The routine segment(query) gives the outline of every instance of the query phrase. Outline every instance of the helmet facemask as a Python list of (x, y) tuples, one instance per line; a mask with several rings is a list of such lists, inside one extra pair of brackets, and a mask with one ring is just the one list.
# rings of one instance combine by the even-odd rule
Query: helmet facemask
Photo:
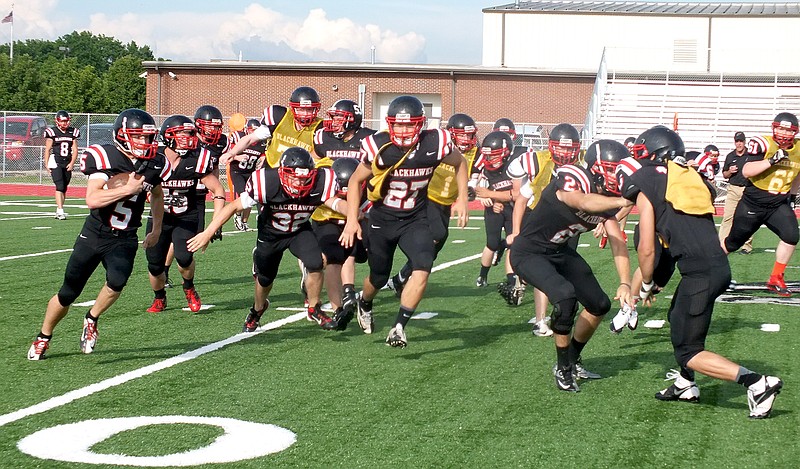
[(395, 116), (391, 117), (386, 117), (390, 136), (392, 143), (402, 148), (409, 148), (415, 145), (419, 140), (419, 138), (425, 124), (425, 116), (412, 116), (407, 113), (399, 113)]
[(577, 162), (580, 151), (580, 143), (567, 138), (563, 138), (559, 140), (549, 140), (549, 149), (552, 158), (556, 165), (562, 166), (560, 165), (574, 164)]
[(465, 152), (473, 148), (477, 143), (477, 129), (473, 126), (466, 126), (463, 128), (451, 128), (450, 131), (451, 136), (456, 146), (461, 152)]
[(347, 111), (335, 109), (330, 109), (326, 112), (327, 116), (323, 121), (323, 127), (324, 131), (331, 132), (335, 138), (342, 139), (345, 133), (355, 128), (355, 123), (356, 119), (354, 114)]
[(317, 173), (317, 169), (313, 168), (295, 167), (291, 167), (279, 166), (278, 173), (281, 184), (285, 191), (292, 196), (301, 197), (308, 195), (315, 183)]
[(782, 148), (787, 149), (791, 147), (798, 132), (798, 126), (792, 122), (785, 120), (780, 121), (776, 121), (772, 123), (773, 135), (773, 140)]
[(176, 151), (179, 155), (183, 156), (189, 151), (197, 148), (199, 140), (196, 134), (196, 129), (192, 123), (185, 123), (178, 126), (168, 128), (165, 132), (164, 135), (166, 146)]
[[(138, 159), (143, 159), (147, 160), (152, 159), (156, 156), (157, 148), (157, 143), (155, 139), (157, 131), (156, 126), (147, 124), (140, 128), (133, 129), (124, 127), (120, 129), (116, 137), (115, 142), (120, 149)], [(142, 137), (145, 141), (143, 142), (139, 141)]]
[(197, 134), (200, 141), (209, 145), (215, 145), (221, 139), (223, 125), (222, 121), (218, 119), (205, 120), (207, 119), (198, 119), (195, 120), (196, 127), (198, 131)]
[(289, 102), (291, 108), (294, 120), (299, 127), (306, 127), (312, 124), (317, 117), (319, 111), (321, 106), (319, 102), (313, 102), (302, 98), (300, 102)]

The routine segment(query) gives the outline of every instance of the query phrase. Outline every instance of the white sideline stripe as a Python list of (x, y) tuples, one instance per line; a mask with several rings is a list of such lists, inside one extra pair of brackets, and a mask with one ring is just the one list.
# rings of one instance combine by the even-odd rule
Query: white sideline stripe
[[(259, 334), (306, 318), (306, 312), (304, 311), (264, 325), (249, 333), (243, 332), (230, 337), (168, 359), (134, 370), (119, 375), (49, 399), (38, 404), (0, 416), (0, 427), (29, 416), (45, 412), (72, 402), (95, 393), (162, 370), (217, 350), (225, 346), (241, 341)], [(433, 272), (480, 258), (482, 253), (441, 264), (433, 268)]]
[(45, 412), (98, 392), (162, 370), (217, 350), (223, 347), (255, 336), (259, 334), (305, 318), (306, 313), (298, 313), (262, 326), (252, 333), (240, 333), (228, 338), (153, 364), (104, 380), (47, 400), (38, 404), (7, 414), (0, 416), (0, 427), (28, 416)]
[(0, 261), (14, 260), (23, 258), (43, 256), (44, 255), (54, 254), (68, 252), (70, 252), (74, 249), (66, 249), (51, 251), (47, 251), (38, 253), (26, 254), (21, 255), (13, 256), (0, 257)]

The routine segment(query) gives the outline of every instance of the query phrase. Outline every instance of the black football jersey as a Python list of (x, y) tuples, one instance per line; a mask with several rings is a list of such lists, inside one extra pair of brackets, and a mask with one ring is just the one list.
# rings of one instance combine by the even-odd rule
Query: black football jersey
[(359, 128), (349, 140), (338, 139), (330, 132), (319, 129), (315, 132), (314, 139), (314, 152), (321, 158), (328, 158), (332, 160), (340, 158), (352, 158), (361, 160), (361, 141), (365, 138), (375, 133), (375, 130), (367, 128)]
[(165, 215), (196, 217), (198, 201), (197, 189), (201, 178), (212, 172), (213, 168), (210, 153), (197, 149), (188, 152), (178, 160), (177, 164), (173, 166), (170, 176), (161, 182), (164, 194)]
[(584, 193), (599, 193), (588, 169), (572, 165), (564, 165), (557, 169), (554, 179), (546, 186), (541, 195), (541, 200), (530, 213), (525, 216), (519, 237), (521, 244), (531, 244), (547, 248), (556, 248), (564, 244), (571, 238), (592, 230), (599, 224), (614, 216), (618, 209), (598, 214), (587, 213), (569, 206), (557, 198), (557, 191), (580, 191)]
[(241, 202), (244, 208), (251, 207), (256, 204), (261, 204), (258, 220), (258, 228), (259, 234), (270, 234), (274, 236), (285, 236), (293, 234), (309, 223), (309, 219), (316, 208), (332, 197), (336, 195), (338, 187), (333, 171), (329, 168), (318, 168), (316, 177), (315, 184), (306, 196), (300, 197), (288, 194), (284, 189), (280, 181), (277, 169), (269, 168), (263, 168), (253, 172), (246, 185), (245, 190), (241, 195)]
[[(230, 171), (232, 172), (248, 174), (252, 173), (259, 158), (264, 155), (264, 152), (266, 148), (266, 141), (257, 141), (257, 142), (243, 150), (242, 154), (246, 155), (247, 159), (240, 161), (231, 161), (230, 166)], [(231, 134), (231, 137), (229, 143), (229, 149), (231, 149), (246, 135), (244, 131), (238, 131)]]
[[(452, 151), (453, 145), (449, 132), (441, 129), (430, 129), (421, 131), (419, 140), (399, 167), (388, 173), (381, 189), (381, 200), (374, 201), (373, 209), (384, 210), (402, 219), (413, 215), (427, 206), (427, 189), (435, 169), (443, 158)], [(389, 132), (384, 131), (373, 134), (362, 140), (362, 161), (372, 166), (373, 173), (390, 168), (404, 157), (407, 151), (391, 143)]]
[(134, 231), (140, 227), (147, 193), (155, 186), (161, 184), (164, 179), (168, 177), (172, 169), (170, 163), (162, 154), (157, 154), (152, 160), (132, 160), (111, 144), (93, 145), (85, 150), (80, 157), (80, 169), (89, 178), (101, 177), (107, 179), (118, 174), (135, 172), (144, 178), (143, 191), (137, 194), (100, 208), (92, 209), (88, 218), (93, 219), (103, 225), (117, 230)]
[[(212, 169), (218, 166), (220, 157), (228, 148), (228, 140), (227, 136), (223, 134), (215, 145), (209, 145), (199, 141), (198, 149), (201, 159), (210, 158), (212, 165)], [(197, 187), (197, 192), (204, 200), (205, 196), (208, 192), (207, 188), (201, 183)]]
[(53, 140), (50, 154), (45, 157), (53, 156), (57, 164), (62, 167), (67, 165), (70, 161), (72, 157), (72, 152), (73, 142), (80, 138), (80, 130), (70, 126), (64, 132), (56, 126), (45, 128), (45, 138)]
[[(635, 202), (639, 193), (644, 194), (653, 206), (656, 220), (656, 230), (668, 247), (671, 254), (676, 260), (685, 257), (709, 257), (724, 256), (719, 240), (712, 215), (692, 215), (676, 211), (666, 199), (667, 181), (667, 165), (655, 163), (643, 166), (629, 177), (622, 189), (622, 196)], [(708, 191), (708, 196), (713, 203), (713, 191), (706, 181), (704, 183)]]

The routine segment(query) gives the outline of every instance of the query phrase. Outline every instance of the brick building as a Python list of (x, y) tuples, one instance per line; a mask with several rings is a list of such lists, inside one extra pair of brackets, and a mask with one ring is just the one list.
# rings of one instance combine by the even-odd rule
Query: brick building
[(560, 122), (583, 123), (595, 81), (595, 73), (550, 71), (516, 68), (471, 66), (339, 63), (218, 62), (199, 63), (159, 62), (143, 62), (147, 72), (147, 110), (157, 116), (178, 113), (192, 114), (199, 105), (214, 104), (227, 116), (238, 111), (248, 116), (260, 116), (265, 106), (272, 104), (286, 105), (293, 89), (303, 85), (312, 86), (320, 93), (323, 109), (339, 99), (351, 99), (362, 104), (366, 120), (370, 126), (380, 128), (388, 103), (400, 94), (412, 94), (420, 98), (426, 106), (428, 116), (435, 119), (446, 118), (457, 111), (467, 113), (480, 123), (484, 133), (498, 117), (508, 117), (518, 123), (542, 124), (547, 128)]

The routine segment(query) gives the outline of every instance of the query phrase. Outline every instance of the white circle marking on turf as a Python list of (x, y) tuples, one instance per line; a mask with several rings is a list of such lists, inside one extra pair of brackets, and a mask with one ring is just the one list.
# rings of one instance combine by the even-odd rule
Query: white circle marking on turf
[[(233, 462), (260, 457), (285, 450), (296, 442), (296, 434), (282, 427), (228, 418), (172, 415), (174, 416), (146, 416), (99, 419), (59, 425), (38, 431), (20, 440), (17, 445), (21, 451), (37, 458), (80, 463), (143, 466), (149, 467), (182, 466)], [(132, 456), (121, 454), (104, 454), (92, 452), (91, 447), (119, 433), (149, 425), (178, 423), (217, 426), (226, 432), (207, 446), (184, 452), (158, 456)]]

